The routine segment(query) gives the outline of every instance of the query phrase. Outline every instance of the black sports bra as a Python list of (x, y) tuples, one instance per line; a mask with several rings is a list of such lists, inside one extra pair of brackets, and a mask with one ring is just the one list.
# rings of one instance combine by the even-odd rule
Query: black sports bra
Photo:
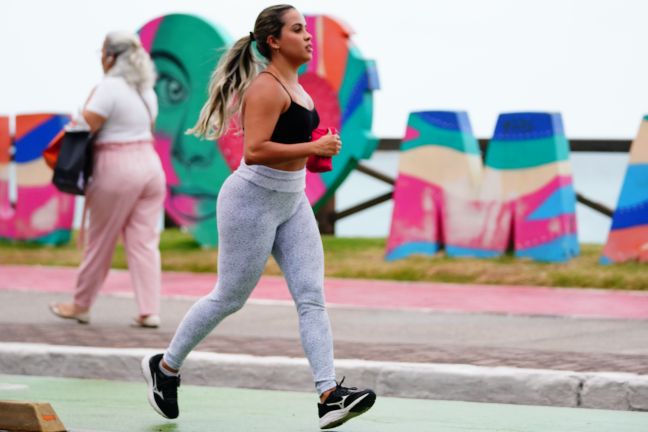
[(271, 137), (271, 141), (286, 144), (301, 143), (311, 141), (311, 134), (314, 129), (318, 127), (320, 121), (319, 116), (315, 108), (309, 110), (303, 106), (295, 102), (287, 89), (277, 76), (268, 71), (264, 71), (260, 73), (266, 73), (274, 77), (289, 95), (291, 102), (290, 106), (285, 112), (281, 113), (277, 121)]

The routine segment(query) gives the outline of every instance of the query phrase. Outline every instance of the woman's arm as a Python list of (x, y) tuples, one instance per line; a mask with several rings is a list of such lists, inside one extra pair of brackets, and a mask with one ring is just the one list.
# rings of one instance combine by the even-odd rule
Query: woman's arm
[(266, 77), (262, 74), (251, 84), (246, 93), (243, 115), (243, 122), (245, 126), (244, 141), (244, 156), (246, 164), (276, 164), (306, 158), (314, 154), (322, 156), (333, 156), (339, 152), (339, 137), (335, 135), (327, 135), (314, 142), (291, 144), (284, 144), (270, 141), (276, 123), (283, 110), (290, 104), (290, 98), (272, 77)]
[(85, 121), (88, 125), (93, 133), (97, 132), (103, 125), (106, 121), (107, 117), (101, 115), (95, 112), (86, 109), (90, 101), (93, 97), (97, 90), (96, 86), (91, 92), (86, 101), (83, 108), (82, 115)]
[(87, 110), (83, 110), (82, 114), (86, 122), (90, 128), (91, 132), (96, 132), (102, 127), (106, 120), (106, 118), (96, 113)]

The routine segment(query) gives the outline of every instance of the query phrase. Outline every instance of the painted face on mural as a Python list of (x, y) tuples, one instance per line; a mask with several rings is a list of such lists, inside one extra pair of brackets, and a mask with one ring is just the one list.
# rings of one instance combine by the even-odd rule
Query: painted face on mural
[(141, 37), (155, 64), (158, 76), (155, 89), (158, 96), (159, 114), (156, 123), (156, 145), (166, 173), (168, 192), (165, 208), (170, 217), (180, 225), (189, 227), (196, 236), (201, 238), (201, 243), (216, 243), (215, 217), (217, 193), (230, 171), (215, 143), (199, 139), (185, 132), (194, 125), (205, 100), (209, 78), (222, 52), (221, 48), (227, 45), (216, 29), (204, 21), (192, 16), (180, 15), (170, 15), (146, 24), (141, 32)]
[[(171, 162), (173, 170), (178, 179), (177, 184), (170, 184), (169, 204), (179, 217), (197, 222), (215, 217), (215, 200), (219, 189), (210, 186), (221, 182), (212, 182), (213, 178), (214, 165), (220, 158), (214, 143), (200, 140), (184, 133), (193, 125), (197, 116), (196, 112), (203, 99), (198, 97), (199, 90), (191, 84), (201, 80), (187, 58), (187, 53), (154, 52), (152, 56), (158, 72), (158, 79), (156, 85), (156, 92), (159, 98), (159, 109), (158, 132), (172, 141)], [(187, 206), (188, 200), (192, 201), (196, 204)]]
[(209, 187), (209, 178), (217, 151), (212, 143), (201, 141), (192, 136), (186, 135), (185, 131), (191, 127), (194, 121), (195, 101), (196, 89), (192, 89), (191, 83), (199, 80), (191, 72), (191, 65), (182, 54), (178, 55), (173, 53), (153, 51), (153, 57), (158, 73), (158, 79), (156, 83), (156, 92), (158, 96), (159, 108), (158, 133), (172, 142), (170, 156), (171, 167), (178, 181), (169, 183), (168, 210), (181, 219), (193, 222), (199, 222), (215, 217), (215, 201), (218, 190)]

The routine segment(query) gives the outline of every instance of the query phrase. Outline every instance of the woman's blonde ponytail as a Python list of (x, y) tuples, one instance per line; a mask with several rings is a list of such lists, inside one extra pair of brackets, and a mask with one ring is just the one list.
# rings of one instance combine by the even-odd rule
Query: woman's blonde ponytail
[(208, 99), (201, 110), (199, 118), (195, 126), (186, 132), (202, 138), (216, 139), (225, 134), (232, 116), (240, 110), (243, 94), (258, 72), (259, 66), (253, 52), (252, 35), (239, 39), (221, 58), (211, 77), (209, 85)]

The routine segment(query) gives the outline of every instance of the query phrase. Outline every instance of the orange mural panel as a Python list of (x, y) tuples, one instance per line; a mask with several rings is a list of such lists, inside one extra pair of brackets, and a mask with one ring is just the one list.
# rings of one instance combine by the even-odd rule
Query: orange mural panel
[(7, 164), (10, 159), (10, 155), (9, 151), (11, 142), (9, 130), (9, 118), (4, 116), (0, 117), (0, 164)]
[(317, 29), (323, 29), (322, 33), (323, 39), (318, 40), (318, 43), (322, 49), (324, 60), (322, 64), (326, 65), (326, 75), (330, 83), (336, 92), (339, 90), (344, 78), (346, 67), (347, 58), (340, 57), (340, 53), (348, 52), (348, 42), (351, 32), (349, 28), (344, 26), (338, 21), (326, 16), (321, 16), (316, 19), (322, 20), (323, 26), (317, 26)]
[(25, 134), (37, 129), (41, 124), (45, 122), (51, 118), (51, 114), (22, 114), (17, 117), (16, 126), (15, 139), (19, 140), (23, 138)]

